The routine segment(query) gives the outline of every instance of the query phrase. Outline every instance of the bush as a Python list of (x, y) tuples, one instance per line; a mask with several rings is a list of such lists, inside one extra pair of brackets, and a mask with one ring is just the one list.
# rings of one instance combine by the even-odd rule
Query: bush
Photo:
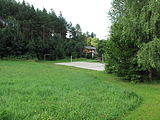
[(2, 59), (5, 60), (32, 60), (37, 61), (39, 60), (35, 57), (31, 55), (25, 54), (27, 55), (14, 56), (3, 57)]

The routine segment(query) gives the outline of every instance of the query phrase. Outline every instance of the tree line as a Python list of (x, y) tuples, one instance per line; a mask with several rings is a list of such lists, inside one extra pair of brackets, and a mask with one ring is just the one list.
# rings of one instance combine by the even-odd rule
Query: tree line
[(160, 71), (160, 15), (160, 1), (158, 0), (113, 0), (112, 7), (109, 13), (110, 17), (111, 17), (112, 23), (110, 34), (110, 38), (106, 43), (105, 47), (106, 55), (106, 68), (107, 72), (114, 73), (116, 73), (126, 79), (130, 81), (140, 81), (142, 82), (147, 80), (151, 80), (158, 76), (158, 74)]
[[(94, 33), (83, 33), (79, 24), (75, 26), (73, 26), (71, 22), (67, 22), (61, 13), (57, 16), (53, 10), (52, 9), (49, 13), (46, 9), (41, 10), (33, 8), (35, 7), (23, 1), (22, 3), (18, 2), (14, 0), (0, 0), (0, 21), (1, 19), (0, 26), (0, 58), (2, 59), (8, 57), (19, 57), (34, 58), (43, 59), (45, 54), (49, 55), (49, 59), (61, 59), (67, 57), (71, 55), (74, 57), (80, 57), (84, 56), (83, 51), (84, 46), (91, 44), (87, 42), (87, 39), (97, 39)], [(4, 25), (2, 21), (2, 19), (5, 23)]]

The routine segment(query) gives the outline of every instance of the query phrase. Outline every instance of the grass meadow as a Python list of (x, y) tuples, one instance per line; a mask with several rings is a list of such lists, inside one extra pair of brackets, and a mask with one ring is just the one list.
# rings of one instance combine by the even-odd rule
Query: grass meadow
[(114, 120), (123, 118), (128, 119), (132, 118), (129, 113), (132, 115), (138, 116), (133, 112), (137, 107), (140, 112), (143, 105), (143, 99), (139, 93), (135, 93), (141, 88), (134, 87), (128, 83), (118, 82), (116, 77), (100, 72), (88, 70), (81, 69), (72, 67), (68, 67), (55, 65), (50, 62), (42, 62), (20, 61), (0, 61), (0, 120)]

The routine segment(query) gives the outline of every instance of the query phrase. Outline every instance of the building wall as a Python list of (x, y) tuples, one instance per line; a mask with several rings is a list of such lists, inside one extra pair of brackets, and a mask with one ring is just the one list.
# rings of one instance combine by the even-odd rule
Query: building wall
[(83, 51), (83, 52), (88, 53), (94, 52), (92, 53), (96, 52), (96, 50), (88, 49), (85, 48)]

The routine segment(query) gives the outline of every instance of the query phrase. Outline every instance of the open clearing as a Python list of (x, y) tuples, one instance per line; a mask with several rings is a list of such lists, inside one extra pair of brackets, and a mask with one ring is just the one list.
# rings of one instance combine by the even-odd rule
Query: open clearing
[(62, 66), (54, 65), (53, 63), (41, 62), (35, 62), (13, 61), (0, 61), (0, 119), (3, 120), (65, 120), (84, 120), (82, 119), (91, 120), (111, 120), (120, 118), (130, 111), (134, 110), (141, 102), (141, 97), (127, 88), (110, 81), (115, 77), (102, 73), (104, 72), (93, 71), (71, 67)]
[(105, 69), (105, 65), (101, 63), (85, 62), (67, 62), (63, 63), (54, 63), (60, 65), (72, 66), (81, 68), (93, 70), (100, 71), (104, 71)]

